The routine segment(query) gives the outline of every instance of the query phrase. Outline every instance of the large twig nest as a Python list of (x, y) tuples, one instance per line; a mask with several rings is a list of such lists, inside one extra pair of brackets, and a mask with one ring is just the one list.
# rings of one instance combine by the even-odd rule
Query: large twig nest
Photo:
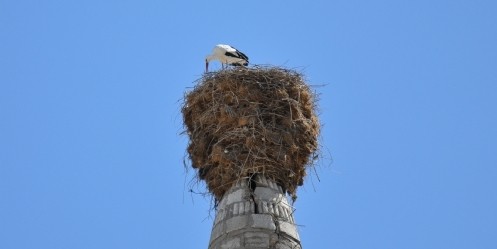
[(306, 174), (305, 170), (318, 147), (317, 140), (320, 126), (315, 111), (315, 98), (309, 87), (304, 81), (302, 75), (296, 71), (274, 67), (257, 67), (253, 68), (237, 68), (204, 74), (192, 91), (187, 93), (182, 111), (187, 133), (190, 139), (188, 151), (193, 168), (197, 169), (198, 177), (206, 181), (209, 191), (219, 199), (238, 180), (256, 173), (262, 174), (274, 180), (290, 194), (295, 195), (297, 187), (303, 184), (303, 179)]

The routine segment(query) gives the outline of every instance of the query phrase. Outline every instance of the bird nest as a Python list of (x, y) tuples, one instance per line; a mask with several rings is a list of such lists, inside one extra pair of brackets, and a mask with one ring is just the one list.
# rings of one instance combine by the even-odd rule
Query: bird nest
[(189, 136), (188, 154), (193, 168), (198, 169), (197, 176), (206, 182), (209, 190), (218, 200), (238, 180), (257, 174), (262, 174), (278, 183), (288, 194), (295, 196), (297, 187), (302, 185), (306, 172), (306, 167), (310, 165), (318, 146), (319, 122), (315, 111), (316, 99), (310, 88), (304, 81), (302, 74), (295, 71), (276, 67), (257, 67), (253, 68), (236, 68), (207, 73), (198, 81), (194, 89), (186, 94), (182, 110), (186, 131)]

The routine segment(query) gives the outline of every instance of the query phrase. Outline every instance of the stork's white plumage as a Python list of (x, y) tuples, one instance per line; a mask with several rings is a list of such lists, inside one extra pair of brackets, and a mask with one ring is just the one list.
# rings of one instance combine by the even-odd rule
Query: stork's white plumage
[(221, 62), (223, 69), (225, 65), (242, 66), (248, 66), (248, 58), (246, 55), (230, 45), (219, 44), (214, 47), (212, 53), (205, 58), (206, 63), (206, 73), (208, 69), (209, 62), (213, 60), (217, 60)]

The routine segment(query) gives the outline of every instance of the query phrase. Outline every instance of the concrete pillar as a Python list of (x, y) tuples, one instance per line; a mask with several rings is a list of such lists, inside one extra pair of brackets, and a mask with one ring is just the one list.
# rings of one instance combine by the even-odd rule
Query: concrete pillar
[(226, 193), (218, 204), (215, 218), (208, 249), (260, 249), (264, 248), (285, 249), (301, 249), (300, 241), (296, 225), (293, 216), (293, 209), (289, 204), (286, 196), (281, 187), (274, 182), (259, 174), (247, 178), (242, 178)]

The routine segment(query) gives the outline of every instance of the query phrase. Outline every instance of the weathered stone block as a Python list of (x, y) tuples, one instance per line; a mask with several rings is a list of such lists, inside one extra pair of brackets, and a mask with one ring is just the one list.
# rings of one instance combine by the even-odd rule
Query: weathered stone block
[(238, 207), (239, 210), (238, 211), (239, 215), (243, 215), (245, 212), (245, 203), (243, 202), (239, 202), (241, 203), (237, 203), (239, 204)]
[(274, 203), (269, 204), (272, 206), (272, 211), (271, 211), (277, 218), (279, 215), (278, 205)]
[(245, 216), (236, 216), (226, 220), (225, 225), (225, 232), (228, 233), (237, 230), (242, 229), (248, 226), (247, 216), (243, 215)]
[(281, 194), (270, 188), (264, 187), (257, 187), (254, 191), (254, 196), (255, 194), (256, 198), (267, 201), (275, 202), (278, 201), (278, 196), (279, 198)]
[(222, 242), (222, 244), (220, 246), (221, 249), (233, 249), (240, 248), (241, 246), (241, 241), (240, 237), (233, 237), (235, 238), (228, 239)]
[(274, 213), (273, 203), (268, 203), (268, 212), (272, 214)]
[(233, 210), (233, 216), (237, 216), (239, 213), (239, 204), (241, 203), (234, 203), (232, 208)]
[(244, 234), (244, 244), (245, 248), (269, 248), (269, 234), (266, 233), (262, 231), (260, 232), (248, 232)]
[(271, 230), (276, 230), (276, 228), (275, 224), (271, 215), (265, 214), (251, 214), (251, 227), (254, 228), (259, 228)]
[(253, 213), (254, 207), (253, 203), (249, 201), (246, 201), (245, 204), (245, 214), (252, 213)]
[(214, 226), (212, 230), (211, 235), (210, 241), (212, 241), (221, 236), (224, 234), (224, 224), (222, 221)]
[(264, 213), (268, 213), (269, 211), (267, 202), (263, 201), (260, 201), (259, 204), (260, 209), (259, 212)]
[(276, 244), (274, 248), (277, 249), (301, 249), (301, 245), (295, 242), (283, 241), (285, 242), (280, 242)]
[(224, 219), (224, 210), (222, 209), (218, 209), (216, 213), (216, 216), (214, 221), (214, 225), (218, 223)]
[(279, 222), (279, 227), (280, 231), (297, 240), (300, 240), (299, 237), (297, 229), (295, 224), (290, 223), (282, 221)]
[(285, 207), (284, 207), (280, 205), (278, 205), (279, 214), (279, 218), (280, 217), (284, 219), (288, 219), (286, 220), (290, 219), (288, 217), (288, 213)]
[(244, 201), (244, 198), (246, 194), (247, 189), (239, 189), (235, 191), (231, 193), (230, 193), (222, 199), (226, 199), (226, 201), (225, 205), (229, 205), (233, 203), (238, 202)]

